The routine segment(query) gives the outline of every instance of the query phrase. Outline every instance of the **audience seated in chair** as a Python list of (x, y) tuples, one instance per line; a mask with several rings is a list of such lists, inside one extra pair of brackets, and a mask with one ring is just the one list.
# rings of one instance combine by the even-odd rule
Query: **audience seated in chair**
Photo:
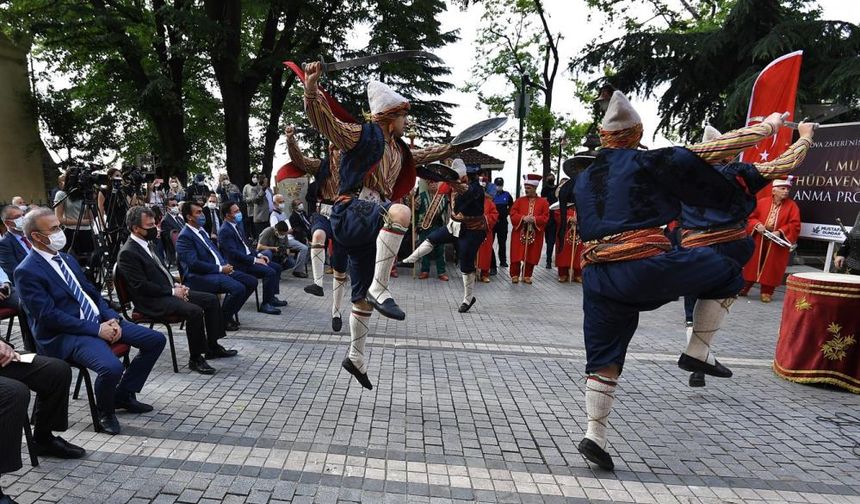
[[(65, 236), (54, 213), (48, 208), (37, 208), (26, 215), (24, 223), (25, 235), (33, 245), (33, 249), (15, 271), (15, 281), (21, 301), (29, 313), (31, 328), (39, 354), (70, 361), (95, 371), (98, 376), (95, 382), (95, 393), (101, 429), (110, 434), (120, 434), (120, 426), (115, 413), (117, 407), (136, 414), (151, 411), (153, 407), (137, 400), (136, 394), (140, 392), (165, 345), (165, 337), (156, 331), (121, 320), (118, 314), (110, 308), (93, 285), (89, 282), (75, 259), (59, 252), (65, 244)], [(140, 351), (126, 370), (111, 350), (110, 344), (120, 342), (136, 348)]]

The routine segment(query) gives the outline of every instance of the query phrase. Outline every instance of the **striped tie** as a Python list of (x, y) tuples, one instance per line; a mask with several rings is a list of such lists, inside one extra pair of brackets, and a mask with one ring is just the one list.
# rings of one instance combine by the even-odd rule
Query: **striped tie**
[(57, 255), (52, 258), (59, 266), (67, 285), (73, 293), (80, 306), (83, 313), (84, 319), (90, 321), (98, 323), (99, 322), (99, 318), (93, 310), (91, 305), (86, 298), (83, 292), (76, 282), (73, 278), (71, 273), (66, 266), (59, 255)]

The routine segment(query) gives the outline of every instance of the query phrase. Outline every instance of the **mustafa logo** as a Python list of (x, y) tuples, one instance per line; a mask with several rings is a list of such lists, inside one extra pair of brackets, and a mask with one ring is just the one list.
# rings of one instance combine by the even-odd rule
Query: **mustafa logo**
[(837, 238), (842, 236), (841, 229), (837, 226), (814, 226), (812, 229), (812, 234), (816, 236), (829, 237), (835, 237)]

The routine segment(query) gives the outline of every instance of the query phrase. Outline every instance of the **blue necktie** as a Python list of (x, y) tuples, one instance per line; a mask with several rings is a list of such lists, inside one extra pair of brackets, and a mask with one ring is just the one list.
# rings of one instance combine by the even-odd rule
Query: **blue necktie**
[(84, 316), (84, 319), (90, 321), (98, 323), (99, 322), (99, 318), (93, 310), (90, 304), (86, 298), (83, 292), (73, 278), (71, 273), (58, 254), (52, 258), (59, 266), (67, 285), (73, 293), (80, 306)]
[(222, 265), (227, 264), (225, 260), (218, 249), (214, 245), (209, 238), (206, 232), (201, 228), (200, 228), (199, 232), (201, 237), (203, 238), (204, 242), (210, 250), (214, 252), (217, 257)]

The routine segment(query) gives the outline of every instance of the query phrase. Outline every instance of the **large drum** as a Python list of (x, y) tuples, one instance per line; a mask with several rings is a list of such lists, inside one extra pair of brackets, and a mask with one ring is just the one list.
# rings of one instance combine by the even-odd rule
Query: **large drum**
[(802, 383), (824, 383), (841, 387), (860, 394), (860, 326), (860, 276), (817, 272), (793, 274), (787, 279), (787, 291), (784, 302), (780, 331), (773, 366), (774, 371), (786, 380)]

